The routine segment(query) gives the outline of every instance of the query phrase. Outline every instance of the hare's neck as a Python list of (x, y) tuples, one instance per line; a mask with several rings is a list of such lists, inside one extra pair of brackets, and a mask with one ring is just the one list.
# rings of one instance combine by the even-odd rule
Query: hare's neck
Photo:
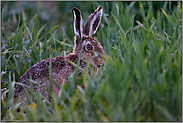
[[(78, 55), (74, 53), (71, 53), (65, 57), (66, 59), (76, 64), (77, 64), (78, 60), (79, 60), (79, 56)], [(85, 68), (86, 64), (87, 63), (82, 60), (80, 60), (80, 66), (81, 68)]]
[(82, 49), (81, 50), (81, 46), (76, 47), (76, 45), (73, 50), (73, 53), (70, 54), (80, 54)]

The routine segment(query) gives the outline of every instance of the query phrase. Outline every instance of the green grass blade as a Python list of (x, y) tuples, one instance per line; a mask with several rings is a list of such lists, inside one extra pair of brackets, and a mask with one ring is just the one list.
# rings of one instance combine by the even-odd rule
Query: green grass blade
[(145, 17), (145, 12), (141, 2), (139, 2), (140, 9), (143, 19), (146, 20)]
[(25, 22), (23, 22), (24, 25), (26, 29), (31, 40), (33, 41), (33, 39), (30, 31)]
[(39, 12), (38, 14), (37, 12), (35, 21), (34, 25), (34, 29), (35, 33), (34, 31), (35, 35), (35, 38), (33, 39), (37, 40), (39, 35), (37, 35), (39, 30)]
[(123, 35), (124, 33), (125, 35), (125, 32), (121, 26), (118, 20), (114, 15), (115, 14), (111, 13), (112, 16), (115, 20), (120, 29)]
[(168, 121), (175, 122), (176, 120), (172, 115), (167, 109), (160, 105), (155, 103), (156, 107), (168, 120)]
[(147, 29), (140, 21), (136, 20), (136, 23), (140, 25), (141, 27), (147, 31)]
[(18, 58), (14, 55), (13, 57), (15, 61), (16, 67), (18, 69), (16, 69), (19, 75), (20, 75), (21, 69), (20, 65), (21, 66), (19, 59), (16, 59)]
[(42, 37), (41, 38), (40, 40), (46, 36), (56, 28), (59, 26), (57, 25), (55, 26), (51, 29)]
[(30, 105), (32, 102), (27, 89), (23, 86), (24, 91), (25, 93), (26, 99), (28, 104)]
[(49, 83), (50, 87), (49, 85), (50, 89), (49, 87), (50, 92), (53, 92), (53, 84), (52, 71), (52, 61), (50, 57), (49, 68)]
[(175, 27), (176, 26), (175, 23), (169, 15), (161, 8), (162, 11), (170, 23), (171, 23), (172, 27)]
[(9, 61), (13, 54), (11, 54), (8, 58), (3, 64), (1, 68), (1, 71), (3, 71), (7, 65)]

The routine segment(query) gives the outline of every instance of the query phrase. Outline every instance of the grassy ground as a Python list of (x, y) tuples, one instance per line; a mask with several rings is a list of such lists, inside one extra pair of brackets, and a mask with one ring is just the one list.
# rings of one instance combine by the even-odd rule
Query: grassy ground
[[(69, 121), (182, 121), (182, 2), (54, 2), (50, 3), (46, 2), (2, 2), (1, 17), (1, 120), (4, 121)], [(39, 99), (36, 103), (29, 100), (29, 104), (22, 106), (18, 103), (14, 105), (13, 100), (13, 92), (19, 78), (29, 67), (42, 60), (50, 57), (54, 57), (60, 55), (64, 56), (72, 52), (74, 44), (73, 19), (71, 11), (72, 7), (76, 6), (81, 10), (84, 22), (85, 23), (89, 15), (96, 9), (98, 5), (102, 5), (104, 9), (101, 23), (97, 32), (94, 37), (100, 41), (106, 53), (108, 58), (104, 67), (100, 69), (98, 74), (93, 81), (85, 72), (80, 79), (78, 85), (75, 89), (74, 84), (76, 81), (76, 75), (71, 75), (64, 87), (61, 87), (59, 96), (54, 96), (49, 89), (48, 92), (55, 102), (52, 104), (40, 94), (33, 93), (33, 97)], [(85, 91), (79, 86), (83, 83), (87, 86)], [(19, 106), (21, 112), (17, 113), (16, 110)]]

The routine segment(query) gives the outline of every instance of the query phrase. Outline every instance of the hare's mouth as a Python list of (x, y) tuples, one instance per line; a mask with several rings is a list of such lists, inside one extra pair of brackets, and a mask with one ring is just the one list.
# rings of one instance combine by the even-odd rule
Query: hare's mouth
[(99, 68), (104, 66), (103, 62), (100, 63), (102, 64), (93, 64), (94, 68)]
[(103, 67), (105, 65), (103, 64), (99, 65), (98, 64), (97, 68)]
[(94, 68), (95, 74), (96, 76), (98, 72), (98, 68), (96, 67)]
[(94, 65), (93, 64), (94, 68), (99, 68), (104, 66), (104, 64), (99, 64), (101, 65)]

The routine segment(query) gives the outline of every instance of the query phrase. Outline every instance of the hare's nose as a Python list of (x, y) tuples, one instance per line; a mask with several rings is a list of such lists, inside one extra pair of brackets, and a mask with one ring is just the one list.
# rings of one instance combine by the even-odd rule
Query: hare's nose
[(102, 58), (101, 60), (100, 58), (101, 66), (104, 66)]
[(102, 58), (101, 60), (100, 58), (100, 62), (103, 64)]

